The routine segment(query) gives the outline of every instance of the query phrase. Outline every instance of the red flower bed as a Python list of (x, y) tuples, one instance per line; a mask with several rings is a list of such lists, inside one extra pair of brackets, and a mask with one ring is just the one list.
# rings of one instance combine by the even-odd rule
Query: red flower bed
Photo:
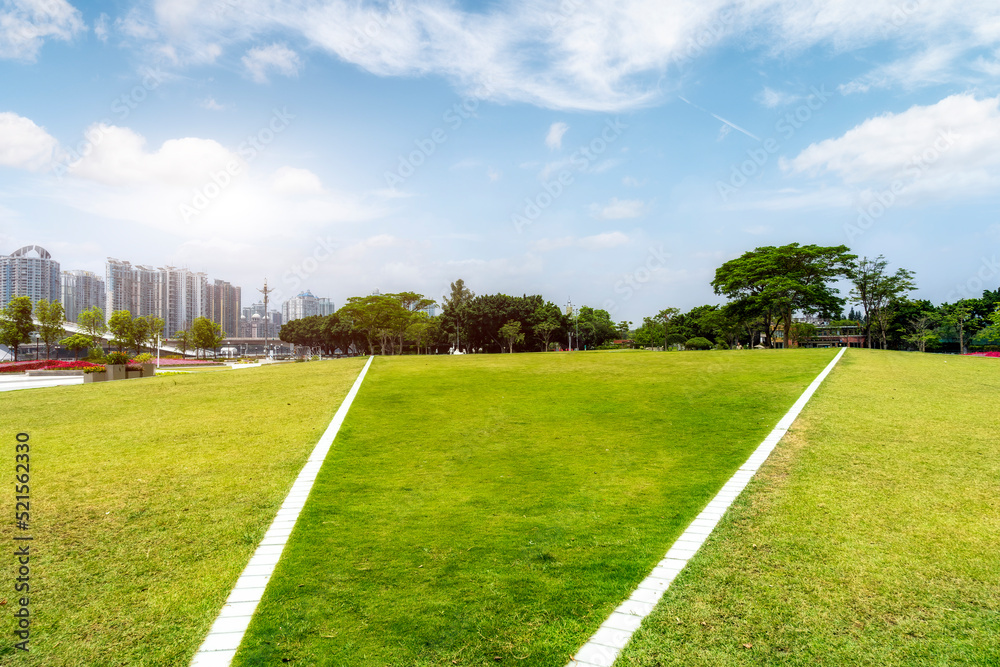
[(95, 367), (99, 365), (84, 361), (69, 361), (42, 360), (38, 361), (6, 362), (0, 363), (0, 373), (18, 373), (30, 370), (81, 370), (85, 368)]
[(978, 356), (989, 357), (1000, 358), (1000, 351), (992, 351), (988, 352), (983, 352), (971, 353), (965, 356)]

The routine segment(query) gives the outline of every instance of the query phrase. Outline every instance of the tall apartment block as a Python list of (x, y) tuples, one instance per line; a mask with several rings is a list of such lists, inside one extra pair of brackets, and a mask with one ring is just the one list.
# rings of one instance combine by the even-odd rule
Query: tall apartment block
[(0, 255), (0, 307), (6, 306), (10, 300), (16, 297), (26, 296), (30, 298), (33, 305), (40, 300), (59, 301), (61, 296), (60, 264), (52, 259), (48, 251), (38, 245), (24, 246), (7, 256)]
[(240, 333), (241, 305), (241, 288), (233, 285), (226, 281), (216, 279), (213, 284), (208, 286), (208, 306), (211, 320), (219, 324), (228, 337), (237, 337)]
[(336, 309), (331, 299), (327, 298), (317, 298), (308, 290), (292, 298), (284, 303), (282, 312), (284, 321), (288, 322), (310, 316), (326, 316), (334, 313)]
[(159, 271), (151, 267), (139, 265), (135, 266), (126, 261), (109, 258), (106, 265), (106, 280), (105, 317), (109, 318), (114, 311), (127, 310), (135, 317), (144, 317), (150, 315), (162, 317), (162, 299), (160, 293), (160, 280)]
[(95, 306), (104, 309), (106, 305), (106, 292), (104, 278), (92, 272), (80, 270), (63, 271), (61, 275), (61, 296), (66, 321), (77, 322), (79, 314)]

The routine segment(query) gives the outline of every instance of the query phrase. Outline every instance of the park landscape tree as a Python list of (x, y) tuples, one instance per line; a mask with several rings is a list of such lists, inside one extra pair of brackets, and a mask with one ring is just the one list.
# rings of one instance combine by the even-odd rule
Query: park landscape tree
[(80, 313), (77, 318), (77, 324), (78, 328), (82, 329), (82, 334), (89, 338), (91, 348), (100, 348), (103, 335), (107, 330), (104, 313), (99, 307), (95, 306)]
[(880, 255), (872, 260), (866, 257), (851, 263), (849, 277), (853, 285), (850, 295), (855, 302), (861, 305), (865, 313), (865, 334), (867, 347), (871, 348), (871, 330), (873, 325), (878, 329), (882, 350), (887, 348), (887, 336), (894, 315), (902, 298), (916, 288), (913, 272), (902, 268), (891, 274), (887, 272), (888, 263), (884, 256)]
[(773, 346), (774, 334), (778, 327), (783, 327), (785, 342), (790, 340), (793, 317), (796, 312), (830, 315), (841, 312), (844, 302), (831, 283), (839, 278), (848, 277), (852, 261), (856, 258), (845, 245), (826, 247), (794, 243), (778, 247), (759, 247), (723, 264), (716, 272), (712, 285), (716, 293), (731, 299), (726, 314), (739, 321), (762, 318), (768, 335), (769, 346)]
[(64, 337), (66, 333), (64, 326), (65, 314), (62, 304), (58, 301), (50, 302), (44, 299), (36, 302), (34, 310), (35, 318), (38, 322), (38, 332), (40, 339), (46, 346), (46, 359), (51, 359), (51, 347)]
[(201, 316), (194, 319), (191, 326), (192, 345), (196, 350), (201, 349), (207, 353), (207, 350), (216, 350), (220, 347), (226, 336), (225, 332), (221, 330), (221, 325), (212, 321), (205, 317)]
[(15, 362), (18, 360), (20, 346), (29, 342), (31, 334), (36, 330), (32, 316), (32, 304), (30, 298), (26, 296), (13, 298), (0, 312), (0, 344), (6, 345), (13, 353)]
[(514, 345), (523, 343), (525, 336), (521, 329), (521, 323), (515, 320), (511, 320), (501, 327), (499, 331), (500, 338), (506, 342), (509, 353), (513, 353)]

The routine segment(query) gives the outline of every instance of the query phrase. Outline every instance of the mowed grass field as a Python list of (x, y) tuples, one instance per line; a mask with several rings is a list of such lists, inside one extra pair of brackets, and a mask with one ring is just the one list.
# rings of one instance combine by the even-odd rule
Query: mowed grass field
[(1000, 666), (1000, 365), (996, 359), (849, 350), (782, 442), (700, 552), (677, 579), (617, 662), (615, 667), (708, 666), (729, 665)]
[(773, 427), (810, 382), (834, 356), (834, 350), (681, 353), (604, 353), (377, 358), (324, 465), (235, 661), (237, 665), (437, 666), (442, 665), (562, 665), (661, 558), (673, 541)]
[[(331, 361), (0, 393), (0, 450), (5, 520), (0, 523), (4, 557), (0, 559), (0, 665), (9, 666), (185, 665), (189, 662), (309, 454), (360, 371), (364, 359)], [(30, 604), (31, 624), (30, 655), (14, 650), (15, 552), (14, 503), (15, 435), (22, 431), (30, 434)]]

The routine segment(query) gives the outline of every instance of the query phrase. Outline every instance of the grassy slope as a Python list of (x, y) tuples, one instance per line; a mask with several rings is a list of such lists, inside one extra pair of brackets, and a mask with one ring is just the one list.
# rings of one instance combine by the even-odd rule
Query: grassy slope
[(609, 353), (400, 358), (377, 358), (328, 459), (234, 664), (369, 665), (484, 665), (501, 661), (527, 665), (562, 665), (664, 554), (669, 545), (833, 356), (833, 350), (791, 352)]
[(622, 666), (701, 665), (1000, 665), (1000, 423), (996, 399), (1000, 390), (1000, 367), (996, 360), (850, 350), (807, 408), (798, 423), (687, 570), (677, 580), (617, 663)]
[[(0, 433), (2, 437), (4, 508), (13, 512), (14, 435), (20, 430), (30, 432), (33, 549), (31, 611), (34, 620), (30, 659), (12, 650), (12, 617), (5, 610), (0, 617), (0, 665), (183, 665), (189, 662), (296, 475), (358, 373), (364, 360), (340, 360), (328, 362), (0, 393)], [(13, 602), (13, 558), (0, 560), (0, 577), (10, 609)], [(0, 543), (13, 545), (11, 521), (0, 523)]]

